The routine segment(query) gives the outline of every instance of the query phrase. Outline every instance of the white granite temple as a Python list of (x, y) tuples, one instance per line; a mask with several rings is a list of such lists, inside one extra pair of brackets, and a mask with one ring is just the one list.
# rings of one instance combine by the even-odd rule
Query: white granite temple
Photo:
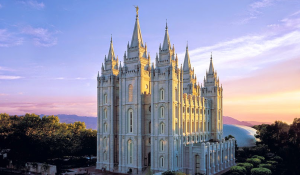
[(203, 86), (199, 84), (190, 62), (188, 48), (187, 46), (183, 66), (178, 63), (178, 58), (174, 46), (171, 45), (167, 25), (165, 29), (163, 44), (159, 46), (159, 52), (154, 59), (155, 63), (151, 63), (147, 47), (143, 41), (139, 22), (138, 7), (132, 38), (125, 51), (122, 64), (115, 55), (111, 39), (108, 55), (104, 59), (101, 70), (101, 74), (97, 78), (97, 108), (98, 112), (97, 159), (97, 169), (104, 168), (109, 171), (125, 173), (141, 174), (150, 169), (152, 172), (179, 171), (189, 174), (215, 174), (235, 164), (235, 139), (225, 141), (223, 137), (223, 89), (220, 85), (218, 76), (214, 69), (212, 57), (210, 59), (209, 68), (204, 79)]

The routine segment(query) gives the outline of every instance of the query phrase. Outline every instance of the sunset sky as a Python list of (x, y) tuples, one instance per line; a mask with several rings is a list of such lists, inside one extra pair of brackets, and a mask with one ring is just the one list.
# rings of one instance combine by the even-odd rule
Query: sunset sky
[(163, 42), (165, 27), (167, 19), (171, 44), (175, 44), (175, 50), (179, 58), (179, 62), (183, 63), (185, 48), (188, 42), (190, 57), (199, 81), (203, 83), (203, 78), (209, 65), (209, 59), (212, 51), (214, 65), (224, 89), (224, 116), (228, 116), (245, 121), (259, 121), (272, 122), (276, 120), (280, 120), (291, 123), (293, 119), (300, 116), (300, 0), (251, 0), (171, 1), (100, 1), (96, 0), (84, 1), (63, 1), (59, 0), (43, 1), (31, 0), (25, 1), (0, 0), (0, 113), (5, 113), (21, 115), (26, 113), (47, 114), (74, 114), (82, 116), (96, 116), (96, 77), (101, 68), (104, 56), (108, 54), (110, 39), (112, 34), (115, 53), (123, 62), (123, 56), (132, 35), (136, 14), (134, 4), (139, 6), (139, 17), (143, 41), (147, 43), (148, 50), (153, 61), (158, 50), (159, 44)]

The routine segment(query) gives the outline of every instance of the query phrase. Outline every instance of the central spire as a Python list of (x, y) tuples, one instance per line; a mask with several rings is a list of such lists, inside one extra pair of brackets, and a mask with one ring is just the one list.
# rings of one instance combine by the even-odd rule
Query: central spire
[(136, 20), (133, 33), (132, 39), (130, 47), (135, 47), (139, 46), (144, 47), (143, 42), (143, 41), (140, 28), (139, 20), (138, 15), (139, 17), (138, 12), (139, 9), (138, 6), (134, 7), (136, 8)]
[(215, 73), (214, 72), (214, 68), (212, 58), (212, 54), (211, 52), (210, 64), (208, 73), (211, 74)]
[(170, 50), (171, 49), (169, 36), (168, 31), (167, 21), (166, 23), (165, 33), (164, 40), (162, 50)]
[(113, 45), (112, 36), (111, 37), (110, 46), (108, 56), (108, 60), (115, 60), (115, 57)]
[(184, 71), (190, 71), (191, 67), (189, 54), (188, 51), (188, 44), (186, 47), (186, 52), (184, 61), (183, 70)]

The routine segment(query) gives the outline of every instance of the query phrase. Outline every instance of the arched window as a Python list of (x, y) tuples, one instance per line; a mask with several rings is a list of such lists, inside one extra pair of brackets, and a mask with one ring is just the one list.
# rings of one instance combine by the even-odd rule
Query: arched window
[(178, 134), (178, 123), (176, 121), (175, 126), (175, 134)]
[(190, 132), (190, 124), (188, 120), (187, 123), (187, 132)]
[(107, 133), (108, 129), (108, 127), (107, 123), (104, 123), (104, 133)]
[(185, 122), (183, 120), (183, 133), (187, 132), (185, 130)]
[(163, 118), (164, 118), (164, 114), (165, 110), (164, 112), (164, 107), (160, 107), (160, 117)]
[(192, 121), (192, 132), (195, 132), (195, 128), (194, 121)]
[(149, 112), (151, 112), (151, 104), (149, 107)]
[(199, 130), (199, 125), (197, 120), (196, 125), (196, 132), (200, 131)]
[(149, 129), (149, 133), (151, 133), (151, 120), (149, 123), (149, 127), (148, 125)]
[(132, 102), (133, 98), (133, 86), (130, 84), (128, 87), (128, 101), (131, 102)]
[(160, 151), (164, 151), (164, 141), (162, 140), (160, 140)]
[(104, 112), (104, 119), (107, 119), (107, 109), (105, 107)]
[(160, 163), (161, 167), (164, 167), (164, 157), (161, 157), (160, 159)]
[(128, 140), (128, 158), (127, 159), (129, 164), (132, 164), (133, 160), (133, 144), (131, 140)]
[(128, 111), (128, 132), (131, 133), (133, 132), (133, 111), (134, 110), (130, 109)]
[(160, 100), (164, 100), (164, 89), (161, 89), (160, 92)]
[(106, 160), (107, 160), (107, 152), (105, 150), (103, 154), (103, 159)]
[(192, 108), (192, 114), (194, 114), (194, 108)]
[(203, 140), (203, 136), (201, 134), (201, 142)]
[(178, 92), (176, 87), (175, 90), (175, 100), (178, 101)]
[(106, 148), (107, 146), (107, 139), (108, 138), (104, 137), (103, 142), (103, 147)]
[(175, 109), (176, 110), (175, 113), (175, 117), (178, 118), (179, 111), (178, 110), (178, 106), (176, 106)]
[(208, 116), (209, 114), (209, 109), (208, 111)]
[(190, 108), (188, 106), (187, 111), (188, 114), (190, 112)]
[(105, 92), (104, 96), (104, 100), (103, 98), (104, 104), (107, 104), (107, 94)]
[(165, 130), (164, 126), (164, 123), (161, 123), (160, 126), (160, 134), (164, 134), (164, 128)]
[(197, 134), (196, 139), (197, 143), (199, 140), (199, 136)]
[(148, 139), (149, 144), (151, 144), (151, 137), (149, 137), (149, 141)]
[(179, 163), (178, 156), (176, 156), (176, 167), (179, 167)]

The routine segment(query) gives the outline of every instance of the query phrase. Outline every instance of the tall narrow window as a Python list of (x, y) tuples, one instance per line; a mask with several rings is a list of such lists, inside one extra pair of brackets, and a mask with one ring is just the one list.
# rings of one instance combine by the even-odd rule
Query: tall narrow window
[(175, 100), (178, 101), (178, 93), (176, 88), (175, 91)]
[(160, 110), (160, 114), (161, 118), (164, 118), (164, 107), (161, 107)]
[(133, 131), (133, 111), (131, 108), (128, 112), (128, 130), (131, 134)]
[(188, 120), (187, 125), (187, 132), (190, 132), (190, 124)]
[(176, 121), (175, 126), (175, 134), (178, 134), (178, 123)]
[(149, 127), (148, 125), (149, 129), (149, 133), (151, 133), (151, 120), (149, 123)]
[(160, 140), (160, 151), (164, 151), (164, 141), (162, 140)]
[(107, 123), (105, 123), (104, 126), (104, 132), (107, 133), (108, 129)]
[(164, 100), (164, 89), (161, 89), (160, 92), (160, 100)]
[(176, 155), (176, 167), (179, 167), (178, 155), (177, 157)]
[(194, 121), (192, 121), (192, 132), (195, 132), (195, 128)]
[(104, 98), (103, 101), (104, 99), (104, 104), (107, 104), (107, 94), (104, 94)]
[(175, 117), (178, 118), (179, 111), (178, 110), (178, 106), (176, 106), (175, 109), (176, 110), (175, 113)]
[(103, 154), (103, 159), (106, 160), (107, 160), (107, 152), (105, 150)]
[(183, 133), (185, 133), (185, 122), (183, 120)]
[(164, 158), (162, 156), (160, 159), (161, 167), (164, 167)]
[(131, 140), (129, 140), (128, 143), (128, 163), (131, 164), (132, 164), (133, 160), (133, 144)]
[(106, 136), (103, 140), (103, 146), (105, 149), (107, 145), (107, 141)]
[(104, 112), (104, 119), (107, 119), (107, 109), (105, 107)]
[(209, 121), (208, 123), (208, 130), (206, 131), (210, 131)]
[(160, 126), (161, 130), (160, 128), (161, 131), (161, 134), (164, 134), (164, 123), (162, 123), (160, 124), (161, 128)]
[(200, 131), (199, 130), (199, 125), (197, 121), (196, 123), (196, 132)]
[(133, 98), (133, 86), (130, 84), (128, 87), (128, 101), (131, 102), (132, 102)]

